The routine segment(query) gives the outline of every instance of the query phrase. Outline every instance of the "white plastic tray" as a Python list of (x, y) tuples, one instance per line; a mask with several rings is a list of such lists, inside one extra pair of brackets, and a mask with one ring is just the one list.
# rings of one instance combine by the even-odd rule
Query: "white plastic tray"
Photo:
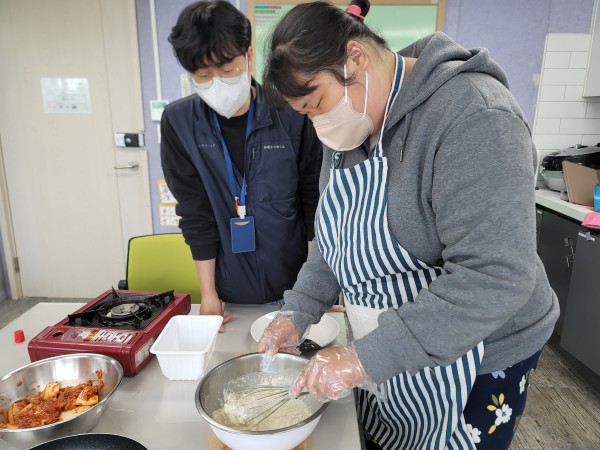
[(197, 380), (203, 378), (208, 363), (213, 353), (219, 329), (223, 320), (223, 316), (201, 315), (179, 315), (171, 318), (149, 351), (156, 355), (163, 375), (171, 380)]

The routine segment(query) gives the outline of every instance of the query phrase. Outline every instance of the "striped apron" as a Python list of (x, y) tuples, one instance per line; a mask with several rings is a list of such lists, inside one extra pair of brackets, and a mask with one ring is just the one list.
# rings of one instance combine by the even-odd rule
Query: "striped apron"
[[(354, 336), (357, 340), (377, 327), (377, 316), (389, 308), (400, 308), (404, 303), (414, 301), (420, 289), (426, 289), (435, 278), (445, 271), (440, 267), (428, 266), (401, 247), (389, 229), (387, 217), (387, 159), (382, 154), (381, 135), (372, 157), (353, 167), (346, 169), (336, 169), (336, 162), (344, 157), (339, 152), (334, 154), (329, 183), (321, 196), (316, 219), (319, 246), (325, 260), (336, 276), (345, 295), (347, 312)], [(483, 356), (483, 341), (449, 366), (426, 368), (413, 375), (400, 373), (379, 386), (385, 393), (382, 399), (365, 390), (359, 389), (359, 404), (361, 419), (366, 432), (385, 450), (456, 449), (476, 449), (462, 414)], [(394, 81), (386, 107), (384, 123), (388, 112), (399, 91), (404, 72), (403, 58), (398, 56)]]

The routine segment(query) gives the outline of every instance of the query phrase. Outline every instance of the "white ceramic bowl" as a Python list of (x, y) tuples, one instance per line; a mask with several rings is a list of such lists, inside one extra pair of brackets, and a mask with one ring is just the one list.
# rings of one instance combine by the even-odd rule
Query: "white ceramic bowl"
[[(268, 431), (254, 431), (240, 430), (223, 425), (212, 418), (213, 412), (222, 406), (223, 389), (229, 381), (237, 379), (246, 374), (259, 372), (263, 354), (253, 353), (228, 360), (207, 373), (196, 390), (196, 406), (201, 415), (209, 424), (211, 428), (221, 442), (233, 450), (290, 450), (300, 444), (312, 433), (329, 403), (322, 403), (308, 395), (306, 400), (313, 412), (310, 417), (290, 427)], [(304, 357), (280, 353), (276, 357), (271, 366), (271, 371), (275, 373), (290, 372), (300, 373), (307, 361)]]

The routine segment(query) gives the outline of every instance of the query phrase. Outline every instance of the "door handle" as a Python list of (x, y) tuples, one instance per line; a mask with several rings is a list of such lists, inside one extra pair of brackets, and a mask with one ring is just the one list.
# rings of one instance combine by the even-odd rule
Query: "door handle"
[(566, 264), (570, 270), (573, 266), (575, 258), (575, 251), (573, 247), (573, 239), (571, 238), (564, 238), (564, 245), (569, 248), (569, 254), (565, 256)]
[(132, 161), (127, 164), (128, 165), (114, 166), (114, 169), (120, 170), (125, 169), (129, 169), (133, 171), (137, 171), (139, 169), (139, 165), (137, 162), (133, 161)]
[(565, 259), (567, 267), (570, 269), (573, 267), (574, 261), (574, 255), (569, 255), (565, 256)]

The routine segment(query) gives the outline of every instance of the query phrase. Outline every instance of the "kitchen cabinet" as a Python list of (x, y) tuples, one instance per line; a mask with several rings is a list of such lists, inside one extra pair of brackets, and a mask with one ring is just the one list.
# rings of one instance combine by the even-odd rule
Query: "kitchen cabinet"
[(583, 92), (583, 97), (593, 96), (595, 97), (600, 96), (600, 0), (596, 0), (592, 20), (592, 27), (589, 54)]
[[(561, 335), (569, 290), (574, 257), (580, 225), (549, 210), (538, 207), (542, 211), (538, 234), (538, 254), (545, 267), (550, 284), (558, 297), (561, 313), (555, 327), (555, 333)], [(536, 218), (540, 215), (536, 213)]]
[(572, 355), (598, 375), (600, 375), (600, 352), (598, 348), (600, 341), (600, 277), (598, 277), (598, 263), (600, 259), (600, 234), (590, 232), (582, 228), (578, 234), (576, 246), (577, 248), (568, 297), (568, 306), (566, 310), (560, 345)]
[(542, 222), (543, 218), (543, 214), (544, 210), (540, 207), (536, 207), (536, 216), (535, 214), (536, 220), (536, 245), (540, 244), (539, 243), (539, 239)]

